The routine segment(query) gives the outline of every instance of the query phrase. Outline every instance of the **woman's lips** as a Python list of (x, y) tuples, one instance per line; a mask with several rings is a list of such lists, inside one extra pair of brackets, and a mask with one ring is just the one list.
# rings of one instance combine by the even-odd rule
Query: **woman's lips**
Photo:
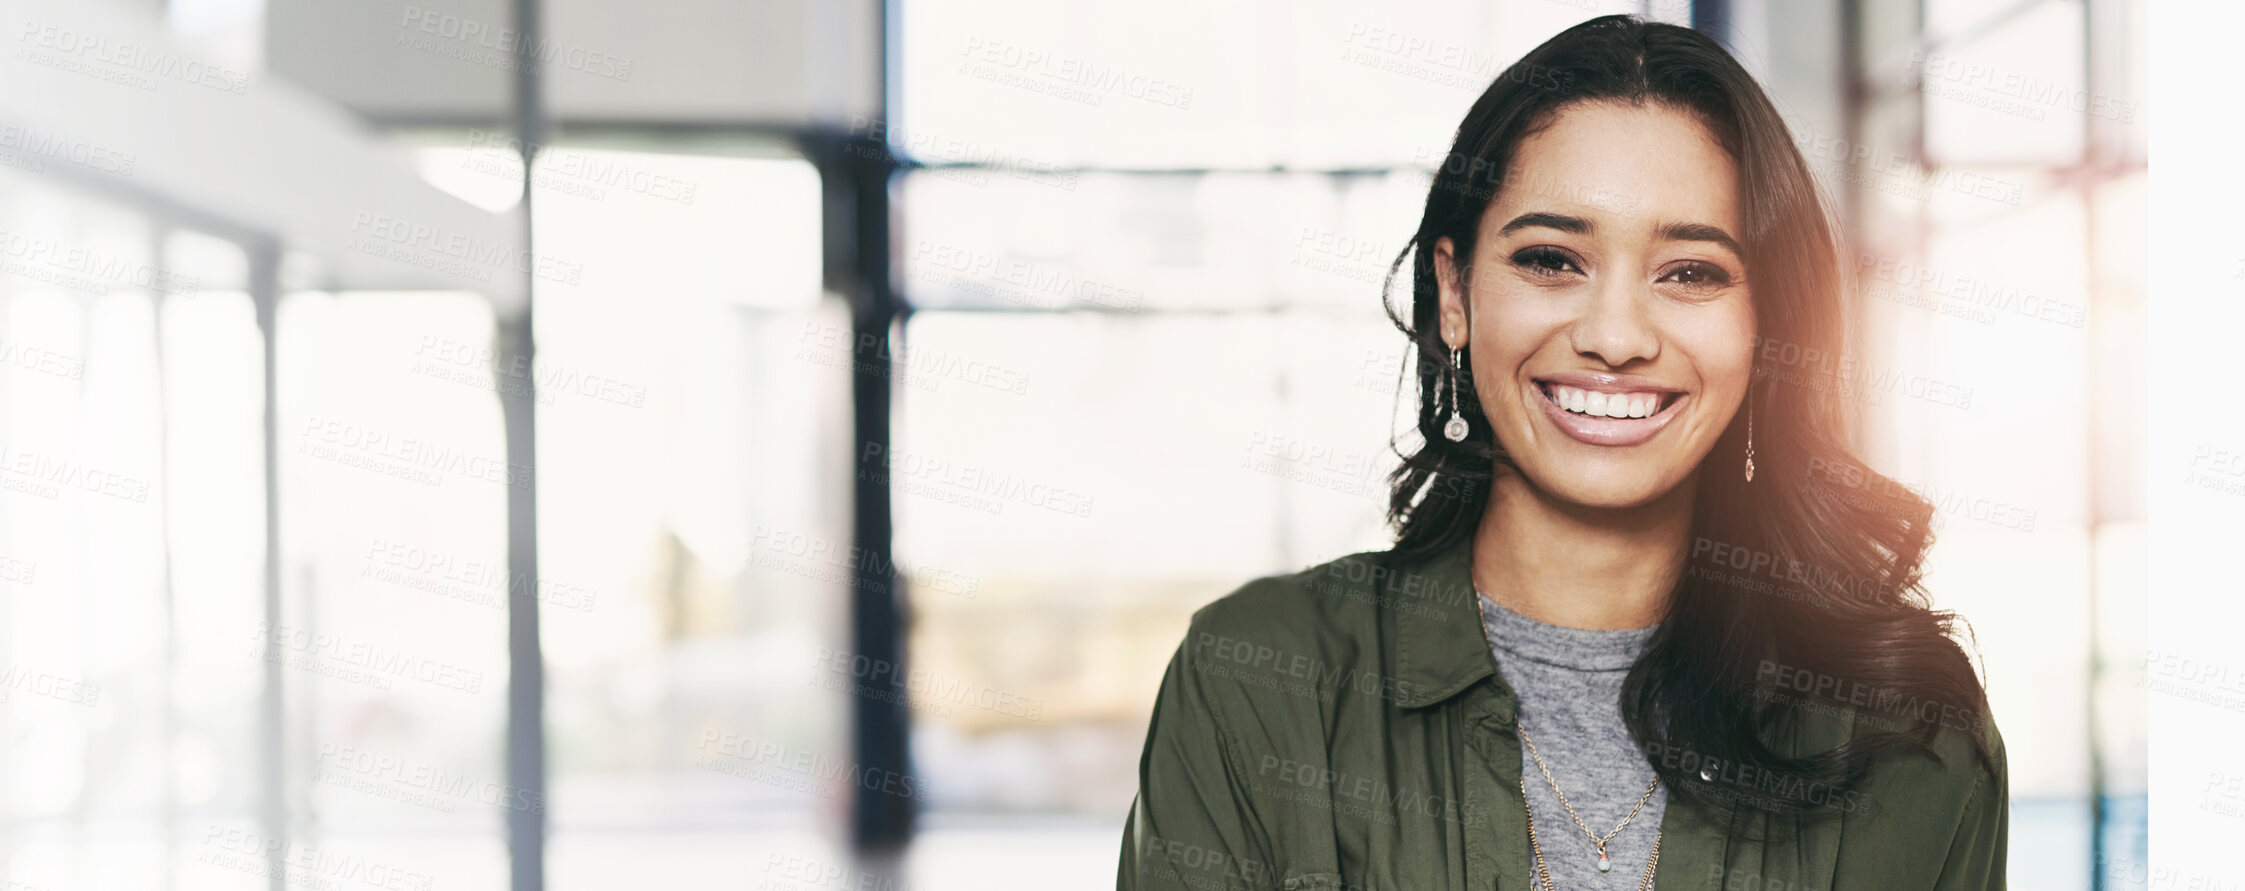
[(1569, 411), (1554, 400), (1554, 390), (1567, 385), (1537, 381), (1531, 383), (1534, 399), (1558, 428), (1569, 437), (1588, 444), (1603, 446), (1634, 446), (1650, 440), (1677, 414), (1678, 406), (1688, 398), (1688, 394), (1649, 390), (1633, 390), (1618, 394), (1607, 394), (1609, 403), (1625, 398), (1640, 398), (1650, 396), (1659, 400), (1658, 411), (1644, 418), (1602, 417)]

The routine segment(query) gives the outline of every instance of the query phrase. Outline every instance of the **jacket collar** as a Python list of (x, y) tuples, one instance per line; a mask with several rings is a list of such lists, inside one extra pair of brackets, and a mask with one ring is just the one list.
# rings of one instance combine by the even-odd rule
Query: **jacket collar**
[(1468, 537), (1421, 562), (1395, 566), (1386, 579), (1386, 602), (1394, 605), (1397, 614), (1395, 647), (1397, 703), (1406, 708), (1425, 708), (1449, 699), (1486, 677), (1495, 677), (1500, 709), (1508, 710), (1515, 697), (1500, 675), (1485, 630), (1472, 577), (1472, 537)]

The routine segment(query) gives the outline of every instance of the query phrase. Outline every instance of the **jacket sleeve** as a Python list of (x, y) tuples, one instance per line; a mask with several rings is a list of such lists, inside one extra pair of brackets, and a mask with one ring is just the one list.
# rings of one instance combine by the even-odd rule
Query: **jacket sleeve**
[(2008, 851), (2009, 802), (2007, 758), (1991, 721), (1988, 730), (1993, 766), (1978, 776), (1954, 835), (1943, 869), (1935, 885), (1936, 891), (1981, 891), (2005, 888)]
[(1202, 664), (1195, 656), (1191, 631), (1164, 672), (1139, 766), (1139, 785), (1124, 832), (1117, 884), (1118, 890), (1271, 888), (1277, 885), (1265, 829), (1248, 796), (1249, 776), (1241, 765), (1209, 692), (1231, 685), (1221, 663)]

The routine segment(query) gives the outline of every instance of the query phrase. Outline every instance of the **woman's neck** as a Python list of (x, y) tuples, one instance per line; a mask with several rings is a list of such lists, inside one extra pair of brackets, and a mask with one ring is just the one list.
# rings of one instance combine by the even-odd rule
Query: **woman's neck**
[(1557, 626), (1591, 629), (1637, 629), (1660, 622), (1672, 591), (1683, 570), (1689, 540), (1696, 479), (1689, 479), (1656, 501), (1628, 510), (1589, 509), (1552, 500), (1515, 472), (1498, 475), (1474, 539), (1472, 577), (1476, 588), (1500, 605), (1530, 618)]

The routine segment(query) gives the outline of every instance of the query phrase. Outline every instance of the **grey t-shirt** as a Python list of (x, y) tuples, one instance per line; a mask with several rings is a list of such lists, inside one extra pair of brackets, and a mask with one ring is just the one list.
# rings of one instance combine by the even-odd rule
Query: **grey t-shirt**
[[(1550, 625), (1513, 612), (1484, 596), (1479, 598), (1485, 627), (1503, 678), (1517, 693), (1522, 726), (1583, 823), (1600, 836), (1611, 830), (1635, 807), (1656, 774), (1632, 741), (1619, 715), (1619, 694), (1623, 680), (1655, 629), (1593, 630)], [(1601, 874), (1595, 842), (1570, 818), (1524, 743), (1521, 764), (1537, 840), (1554, 885), (1565, 891), (1585, 889), (1635, 890), (1642, 879), (1665, 809), (1666, 785), (1657, 788), (1638, 814), (1605, 846), (1613, 868)], [(1531, 864), (1531, 888), (1543, 887)]]

